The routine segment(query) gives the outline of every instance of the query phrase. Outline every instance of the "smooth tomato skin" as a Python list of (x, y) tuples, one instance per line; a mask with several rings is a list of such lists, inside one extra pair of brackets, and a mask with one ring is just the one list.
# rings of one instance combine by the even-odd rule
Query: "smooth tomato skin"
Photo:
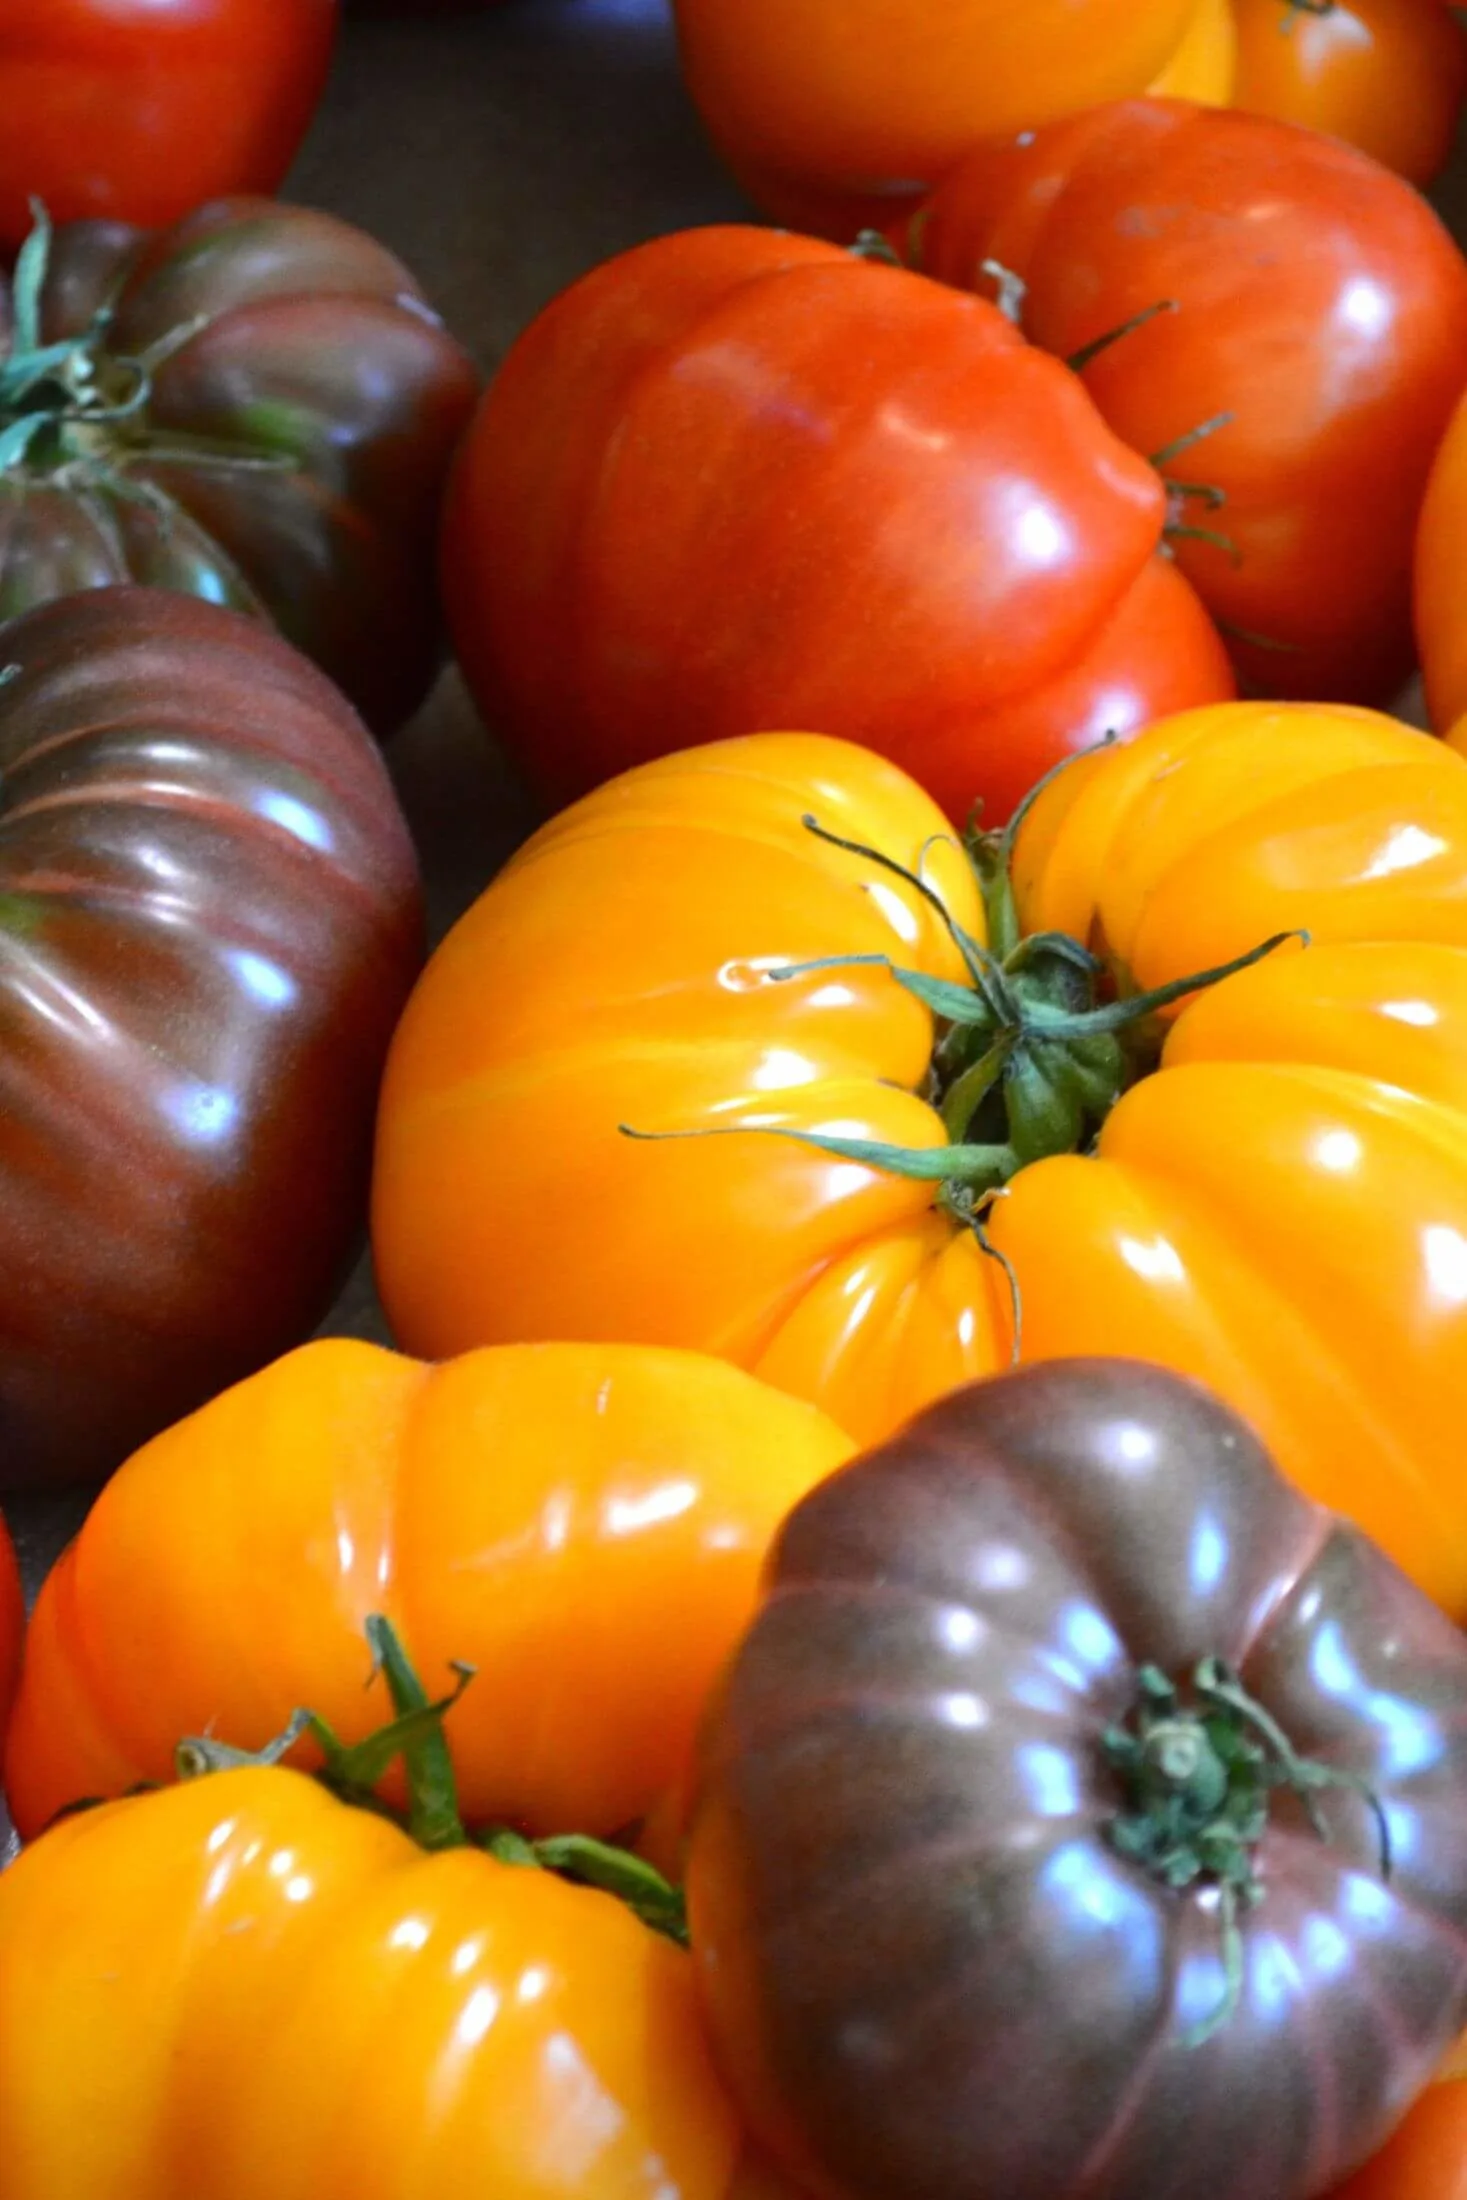
[(1336, 2200), (1467, 2200), (1467, 2078), (1433, 2086), (1426, 2091), (1386, 2147), (1336, 2195)]
[(1449, 158), (1467, 82), (1467, 41), (1450, 7), (1441, 0), (1338, 0), (1323, 14), (1286, 6), (1286, 0), (1231, 0), (1237, 35), (1237, 64), (1231, 104), (1243, 110), (1298, 124), (1344, 139), (1417, 185), (1426, 185)]
[(423, 903), (413, 842), (377, 745), (328, 678), (262, 625), (166, 589), (93, 587), (6, 623), (0, 705), (0, 1478), (8, 1488), (100, 1481), (145, 1439), (312, 1333), (326, 1316), (355, 1257), (365, 1204), (377, 1090), (388, 1040), (423, 957)]
[[(975, 888), (935, 806), (883, 759), (812, 735), (773, 735), (686, 752), (625, 776), (547, 825), (517, 856), (437, 951), (398, 1026), (383, 1087), (373, 1199), (376, 1264), (394, 1333), (425, 1357), (512, 1338), (616, 1336), (710, 1349), (822, 1407), (862, 1443), (891, 1432), (925, 1401), (1008, 1362), (1012, 1312), (1003, 1273), (918, 1183), (769, 1134), (774, 1126), (931, 1148), (944, 1134), (924, 1097), (933, 1023), (878, 958), (946, 980), (961, 976), (951, 942), (914, 889), (808, 831), (801, 819), (923, 870), (968, 931), (982, 929)], [(1200, 998), (1176, 1021), (1159, 1069), (1123, 1096), (1091, 1156), (1055, 1158), (1019, 1172), (988, 1225), (1019, 1279), (1025, 1357), (1139, 1355), (1205, 1380), (1249, 1419), (1300, 1486), (1362, 1523), (1448, 1611), (1467, 1616), (1467, 1526), (1456, 1498), (1467, 1382), (1467, 764), (1449, 748), (1384, 717), (1342, 708), (1232, 704), (1164, 721), (1063, 773), (1031, 813), (1017, 850), (1024, 925), (1099, 941), (1142, 987), (1187, 977), (1297, 927), (1313, 937)], [(769, 971), (832, 957), (876, 958), (772, 982)], [(648, 1132), (719, 1131), (649, 1144), (617, 1126)]]
[[(260, 1748), (307, 1702), (350, 1741), (372, 1731), (378, 1706), (364, 1691), (364, 1621), (379, 1610), (399, 1628), (435, 1693), (460, 1659), (478, 1674), (446, 1721), (467, 1820), (613, 1836), (681, 1793), (706, 1695), (753, 1610), (763, 1556), (784, 1513), (854, 1448), (824, 1416), (712, 1358), (619, 1345), (506, 1347), (432, 1369), (353, 1339), (306, 1345), (144, 1447), (116, 1476), (42, 1590), (5, 1772), (13, 1819), (28, 1839), (70, 1803), (168, 1780), (180, 1735), (210, 1733)], [(263, 1636), (257, 1660), (239, 1657), (239, 1626), (253, 1617)]]
[(426, 2191), (528, 2200), (725, 2200), (741, 2138), (702, 2043), (690, 1960), (611, 1898), (462, 1849), (426, 1856), (388, 1821), (343, 1806), (295, 1771), (232, 1771), (69, 1818), (24, 1853), (0, 1884), (0, 2108), (6, 2135), (5, 2200), (197, 2200), (202, 2160), (213, 2200), (395, 2200)]
[[(1073, 376), (1031, 348), (989, 304), (808, 239), (731, 226), (669, 236), (611, 261), (561, 295), (519, 340), (482, 403), (451, 481), (443, 551), (443, 587), (458, 652), (479, 705), (544, 796), (561, 801), (648, 757), (774, 722), (825, 727), (899, 759), (958, 817), (1066, 750), (1100, 686), (1194, 702), (1227, 693), (1228, 673), (1196, 610), (1177, 587), (1148, 584), (1146, 633), (1133, 616), (1119, 667), (1113, 624), (1158, 547), (1165, 497), (1155, 473), (1104, 429)], [(1010, 756), (1005, 706), (1018, 704), (1017, 752)]]
[(18, 1682), (24, 1626), (24, 1611), (20, 1579), (14, 1552), (4, 1521), (0, 1518), (0, 1744), (4, 1740)]
[[(1046, 2200), (1104, 2191), (1117, 2200), (1317, 2200), (1381, 2145), (1432, 2072), (1467, 2007), (1461, 1888), (1467, 1868), (1467, 1642), (1364, 1537), (1292, 1491), (1248, 1428), (1206, 1391), (1141, 1362), (1105, 1358), (1015, 1370), (946, 1399), (817, 1489), (790, 1516), (771, 1556), (764, 1601), (719, 1690), (705, 1731), (687, 1879), (693, 1949), (718, 2058), (755, 2134), (824, 2200), (928, 2200), (956, 2194)], [(1179, 1683), (1220, 1655), (1299, 1752), (1354, 1775), (1378, 1801), (1398, 1839), (1384, 1876), (1379, 1831), (1360, 1802), (1329, 1796), (1312, 1835), (1276, 1797), (1255, 1837), (1260, 1900), (1239, 1910), (1237, 2003), (1204, 2043), (1181, 2036), (1218, 2007), (1224, 1979), (1214, 1887), (1167, 1881), (1116, 1850), (1123, 1791), (1100, 1740), (1138, 1706), (1145, 1665)]]
[(1197, 0), (1041, 0), (1017, 9), (1004, 0), (960, 0), (917, 18), (901, 0), (675, 0), (678, 32), (686, 81), (716, 147), (758, 204), (779, 221), (848, 241), (864, 222), (881, 222), (934, 184), (977, 136), (1035, 125), (1147, 86), (1166, 67), (1190, 27)]
[(1232, 638), (1235, 661), (1252, 691), (1383, 703), (1411, 670), (1410, 553), (1431, 462), (1459, 392), (1467, 339), (1467, 262), (1437, 217), (1412, 189), (1348, 147), (1262, 118), (1166, 101), (1133, 101), (975, 150), (912, 225), (910, 249), (926, 271), (956, 285), (987, 287), (981, 263), (993, 258), (1025, 279), (1024, 325), (1033, 342), (1063, 358), (1164, 299), (1177, 304), (1104, 350), (1082, 379), (1110, 426), (1138, 452), (1155, 453), (1222, 414), (1226, 423), (1164, 467), (1173, 481), (1212, 484), (1227, 499), (1217, 511), (1192, 498), (1177, 511), (1183, 522), (1222, 531), (1236, 547), (1236, 561), (1212, 542), (1177, 539), (1177, 561)]
[(983, 822), (990, 827), (1004, 822), (1045, 772), (1067, 755), (1075, 755), (1109, 738), (1127, 739), (1155, 720), (1195, 706), (1198, 701), (1232, 700), (1237, 684), (1224, 642), (1193, 588), (1170, 559), (1157, 554), (1146, 565), (1094, 645), (1076, 665), (1042, 687), (953, 725), (946, 744), (924, 743), (919, 776), (955, 822), (966, 823), (973, 813), (974, 753), (982, 755)]
[(230, 193), (273, 192), (283, 180), (324, 88), (337, 25), (338, 0), (8, 0), (0, 24), (0, 99), (8, 120), (0, 147), (0, 246), (16, 250), (31, 227), (30, 199), (39, 197), (57, 222), (99, 216), (151, 227), (175, 221), (200, 201)]
[(1160, 76), (1143, 89), (1155, 95), (1192, 99), (1209, 104), (1226, 103), (1233, 82), (1236, 64), (1237, 33), (1232, 0), (1198, 0), (1189, 27)]
[(1422, 507), (1415, 549), (1414, 598), (1415, 629), (1431, 722), (1439, 729), (1451, 728), (1467, 711), (1467, 580), (1464, 576), (1464, 549), (1467, 545), (1467, 399), (1464, 395), (1453, 414), (1434, 461)]

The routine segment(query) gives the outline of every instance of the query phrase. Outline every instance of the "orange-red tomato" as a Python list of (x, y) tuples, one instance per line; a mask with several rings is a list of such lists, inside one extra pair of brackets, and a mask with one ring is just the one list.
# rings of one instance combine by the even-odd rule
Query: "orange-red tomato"
[(1467, 350), (1467, 261), (1429, 206), (1397, 178), (1344, 145), (1255, 116), (1149, 99), (1129, 102), (974, 149), (913, 222), (908, 248), (927, 273), (986, 291), (995, 261), (1025, 281), (1024, 329), (1039, 346), (1067, 358), (1166, 301), (1172, 305), (1105, 348), (1082, 371), (1086, 386), (1109, 425), (1140, 454), (1166, 454), (1195, 430), (1213, 430), (1161, 464), (1176, 489), (1174, 519), (1204, 533), (1173, 542), (1178, 561), (1228, 635), (1246, 685), (1259, 692), (1386, 702), (1412, 667), (1410, 555), (1432, 459), (1460, 391)]
[(18, 1678), (23, 1628), (23, 1606), (20, 1580), (13, 1550), (4, 1523), (0, 1518), (0, 1742), (4, 1738)]
[[(798, 1131), (928, 1152), (949, 1136), (928, 1094), (942, 1027), (890, 966), (957, 983), (964, 965), (936, 910), (912, 883), (802, 824), (915, 867), (970, 934), (984, 926), (975, 880), (936, 808), (890, 764), (845, 744), (789, 733), (705, 747), (632, 772), (552, 821), (521, 851), (439, 949), (407, 1009), (389, 1061), (379, 1125), (373, 1238), (389, 1317), (410, 1349), (436, 1355), (511, 1337), (615, 1335), (709, 1348), (822, 1405), (862, 1441), (892, 1430), (929, 1398), (1005, 1363), (1013, 1340), (1007, 1278), (932, 1183), (771, 1132)], [(1300, 1485), (1365, 1525), (1446, 1608), (1467, 1617), (1467, 1515), (1460, 1501), (1462, 1427), (1467, 1419), (1467, 764), (1449, 748), (1382, 716), (1344, 709), (1236, 704), (1172, 719), (1063, 773), (1033, 811), (1017, 848), (1022, 923), (1094, 945), (1139, 987), (1181, 981), (1295, 926), (1313, 936), (1205, 993), (1174, 1021), (1157, 1069), (1076, 1128), (1080, 1146), (1017, 1168), (986, 1226), (1018, 1280), (1024, 1357), (1129, 1353), (1199, 1376), (1245, 1414)], [(1027, 1026), (1019, 1056), (1026, 1075), (1049, 1059)], [(624, 1137), (617, 1126), (683, 1135), (657, 1143)]]
[(1336, 2200), (1467, 2200), (1467, 2079), (1429, 2087), (1386, 2147), (1336, 2195)]
[(11, 1735), (5, 1778), (14, 1820), (28, 1838), (68, 1804), (168, 1779), (178, 1739), (212, 1733), (247, 1749), (264, 1745), (304, 1703), (353, 1741), (379, 1723), (365, 1690), (364, 1620), (379, 1611), (399, 1628), (430, 1688), (448, 1691), (454, 1659), (478, 1672), (446, 1723), (469, 1821), (511, 1821), (534, 1833), (617, 1833), (652, 1812), (674, 1813), (706, 1695), (753, 1608), (768, 1541), (792, 1503), (850, 1454), (851, 1442), (823, 1416), (713, 1359), (634, 1346), (553, 1344), (483, 1352), (431, 1369), (365, 1343), (333, 1339), (299, 1349), (147, 1445), (116, 1475), (41, 1592)]
[(1237, 57), (1231, 104), (1252, 112), (1300, 124), (1342, 138), (1419, 185), (1433, 178), (1448, 159), (1467, 83), (1467, 40), (1445, 0), (1334, 0), (1327, 10), (1308, 9), (1284, 0), (1231, 0), (1237, 35)]
[(1432, 724), (1443, 730), (1467, 713), (1467, 398), (1462, 397), (1439, 448), (1428, 483), (1416, 540), (1414, 601), (1416, 633)]
[[(251, 1770), (222, 1773), (64, 1820), (0, 1877), (0, 2119), (5, 2200), (379, 2200), (431, 2194), (459, 2200), (726, 2200), (739, 2150), (739, 2128), (707, 2058), (689, 1958), (611, 1898), (461, 1847), (427, 1856), (390, 1822), (339, 1803), (295, 1771)], [(269, 1636), (241, 1619), (244, 1660)]]
[(337, 0), (6, 0), (0, 15), (0, 101), (6, 120), (0, 139), (0, 245), (14, 251), (32, 227), (31, 200), (39, 197), (58, 222), (98, 216), (148, 227), (172, 224), (204, 200), (223, 195), (274, 191), (283, 179), (323, 90), (337, 21)]
[(1153, 714), (1232, 694), (1232, 677), (1222, 645), (1185, 581), (1157, 560), (1167, 501), (1156, 472), (1105, 428), (1073, 375), (1032, 348), (991, 304), (810, 240), (747, 227), (718, 227), (665, 236), (603, 265), (559, 297), (519, 339), (486, 395), (456, 467), (444, 532), (443, 585), (459, 658), (481, 708), (542, 794), (561, 801), (649, 756), (770, 723), (818, 725), (894, 756), (961, 821), (981, 798), (992, 821), (1050, 764), (1101, 731), (1129, 732)]

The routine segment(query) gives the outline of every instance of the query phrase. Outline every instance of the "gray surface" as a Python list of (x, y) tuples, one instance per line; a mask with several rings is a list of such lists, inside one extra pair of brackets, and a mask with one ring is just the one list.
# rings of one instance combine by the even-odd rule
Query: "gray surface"
[[(608, 255), (670, 228), (747, 214), (746, 205), (720, 174), (681, 91), (666, 11), (660, 0), (513, 0), (481, 14), (435, 20), (354, 22), (347, 29), (332, 86), (286, 194), (360, 222), (402, 255), (484, 368), (490, 370), (525, 323), (564, 285)], [(424, 859), (435, 934), (469, 903), (534, 820), (528, 801), (472, 711), (456, 675), (449, 673), (420, 715), (392, 744), (391, 763)], [(30, 1594), (86, 1510), (87, 1492), (6, 1503)], [(365, 1259), (326, 1327), (334, 1331), (386, 1337)]]

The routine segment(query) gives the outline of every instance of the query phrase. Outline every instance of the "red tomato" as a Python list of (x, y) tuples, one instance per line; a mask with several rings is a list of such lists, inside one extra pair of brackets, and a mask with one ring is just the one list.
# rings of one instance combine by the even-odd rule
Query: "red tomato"
[(1467, 397), (1462, 398), (1435, 458), (1422, 509), (1416, 543), (1414, 608), (1417, 639), (1432, 724), (1444, 732), (1467, 712)]
[(23, 1607), (20, 1581), (13, 1551), (3, 1520), (0, 1520), (0, 1740), (4, 1737), (17, 1684), (23, 1626)]
[(98, 215), (152, 227), (174, 222), (197, 203), (217, 195), (274, 191), (284, 178), (324, 87), (337, 20), (337, 0), (6, 0), (0, 15), (0, 245), (16, 249), (31, 226), (29, 199), (39, 197), (57, 221)]
[(1387, 2146), (1347, 2185), (1338, 2189), (1335, 2200), (1467, 2200), (1467, 2080), (1435, 2085), (1424, 2094)]
[(1448, 159), (1467, 82), (1467, 39), (1443, 0), (1335, 0), (1327, 10), (1307, 9), (1290, 0), (1232, 0), (1237, 39), (1237, 61), (1232, 104), (1245, 110), (1304, 125), (1344, 139), (1416, 183), (1428, 182)]
[[(1025, 280), (1024, 323), (1035, 344), (1065, 358), (1165, 301), (1175, 303), (1100, 352), (1082, 378), (1107, 422), (1137, 452), (1157, 454), (1173, 483), (1211, 485), (1217, 508), (1197, 490), (1173, 489), (1174, 519), (1227, 539), (1177, 539), (1178, 561), (1233, 642), (1235, 663), (1254, 690), (1317, 699), (1388, 701), (1411, 668), (1410, 550), (1431, 461), (1460, 389), (1467, 350), (1467, 262), (1426, 202), (1392, 174), (1344, 145), (1264, 118), (1170, 101), (1139, 100), (977, 148), (913, 223), (910, 248), (927, 271), (961, 287), (986, 287), (992, 260)], [(1174, 444), (1212, 422), (1214, 431), (1169, 459)]]
[(731, 226), (668, 236), (608, 263), (558, 298), (515, 345), (471, 428), (450, 494), (442, 573), (457, 648), (477, 700), (546, 796), (559, 800), (660, 753), (764, 725), (812, 726), (859, 741), (902, 763), (959, 820), (983, 797), (990, 821), (1076, 740), (1231, 690), (1224, 652), (1184, 582), (1155, 563), (1167, 504), (1160, 478), (1108, 433), (1073, 376), (1029, 347), (994, 307), (805, 238)]

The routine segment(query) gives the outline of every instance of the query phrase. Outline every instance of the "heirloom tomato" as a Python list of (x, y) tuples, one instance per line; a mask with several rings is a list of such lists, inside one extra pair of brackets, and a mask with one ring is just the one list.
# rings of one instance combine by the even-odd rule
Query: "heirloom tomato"
[(1326, 7), (1297, 0), (1230, 0), (1236, 25), (1237, 55), (1231, 103), (1241, 109), (1295, 123), (1344, 139), (1417, 184), (1435, 177), (1449, 156), (1467, 82), (1467, 40), (1445, 0), (1331, 0)]
[(89, 1478), (108, 1472), (146, 1437), (309, 1333), (327, 1308), (360, 1228), (378, 1078), (389, 1034), (422, 956), (419, 892), (411, 841), (374, 742), (326, 678), (268, 630), (221, 609), (161, 590), (115, 588), (64, 598), (5, 628), (0, 643), (0, 1483)]
[(1442, 0), (1028, 0), (951, 0), (916, 17), (907, 0), (674, 0), (686, 80), (715, 146), (754, 200), (780, 222), (848, 242), (864, 226), (886, 227), (943, 179), (975, 141), (1042, 126), (1116, 99), (1149, 92), (1241, 107), (1337, 134), (1419, 182), (1435, 173), (1448, 153), (1467, 74), (1460, 31)]
[(4, 1739), (17, 1684), (24, 1619), (20, 1578), (13, 1549), (4, 1522), (0, 1518), (0, 1742)]
[(687, 1886), (695, 1956), (720, 2060), (756, 2133), (815, 2192), (844, 2200), (933, 2200), (937, 2194), (1039, 2200), (1314, 2200), (1377, 2148), (1433, 2072), (1467, 2011), (1467, 1640), (1361, 1533), (1290, 1490), (1246, 1426), (1199, 1387), (1135, 1362), (1076, 1360), (1023, 1370), (950, 1397), (800, 1502), (778, 1538), (762, 1607), (719, 1692), (701, 1754)]
[(1461, 398), (1433, 463), (1420, 519), (1415, 556), (1415, 615), (1416, 633), (1432, 724), (1445, 731), (1467, 713), (1467, 397)]
[(1459, 2079), (1428, 2088), (1384, 2149), (1348, 2184), (1340, 2188), (1336, 2200), (1467, 2200), (1467, 2080)]
[[(1245, 1414), (1304, 1488), (1358, 1520), (1451, 1611), (1467, 1618), (1467, 1511), (1461, 1502), (1461, 1429), (1467, 1419), (1467, 761), (1430, 737), (1363, 710), (1236, 704), (1179, 716), (1063, 770), (1030, 810), (1012, 856), (1018, 908), (1003, 881), (1006, 845), (980, 846), (987, 890), (935, 806), (886, 760), (816, 735), (769, 735), (696, 749), (629, 773), (547, 824), (438, 948), (394, 1036), (379, 1119), (373, 1233), (385, 1305), (406, 1348), (433, 1357), (504, 1339), (614, 1336), (711, 1350), (820, 1405), (861, 1442), (884, 1436), (927, 1400), (1009, 1359), (1016, 1297), (1026, 1358), (1118, 1352), (1198, 1374)], [(1312, 935), (1203, 990), (1196, 979), (1306, 927)], [(1140, 987), (1199, 997), (1155, 1017)]]
[(1185, 581), (1159, 558), (1167, 493), (1157, 473), (1109, 432), (1069, 370), (1030, 347), (993, 305), (808, 239), (730, 226), (673, 235), (618, 257), (572, 287), (522, 335), (486, 396), (455, 471), (445, 530), (444, 587), (458, 652), (481, 708), (541, 790), (558, 799), (699, 736), (744, 734), (762, 724), (816, 725), (891, 754), (961, 819), (979, 797), (1001, 816), (1048, 763), (1090, 739), (1232, 691), (1223, 647)]
[(176, 220), (197, 203), (222, 192), (273, 192), (283, 180), (324, 87), (337, 19), (337, 0), (6, 0), (0, 15), (0, 96), (7, 122), (0, 140), (0, 245), (14, 251), (29, 228), (31, 202), (39, 197), (59, 220), (95, 217), (153, 225)]
[[(365, 1343), (337, 1339), (304, 1347), (146, 1446), (115, 1477), (41, 1592), (5, 1779), (15, 1824), (30, 1837), (68, 1804), (167, 1779), (179, 1735), (211, 1732), (259, 1748), (306, 1702), (352, 1743), (370, 1722), (361, 1628), (374, 1611), (398, 1624), (435, 1687), (457, 1657), (479, 1677), (446, 1718), (465, 1812), (472, 1821), (509, 1820), (537, 1835), (567, 1830), (608, 1836), (676, 1806), (706, 1694), (754, 1606), (757, 1575), (775, 1528), (794, 1501), (850, 1454), (851, 1442), (819, 1413), (713, 1358), (616, 1344), (504, 1347), (430, 1369)], [(241, 1628), (259, 1643), (242, 1657)]]
[(997, 265), (1024, 282), (1023, 325), (1037, 346), (1076, 361), (1116, 330), (1081, 370), (1085, 386), (1114, 432), (1159, 465), (1171, 499), (1176, 558), (1229, 639), (1240, 670), (1253, 690), (1385, 702), (1405, 682), (1414, 661), (1410, 583), (1412, 545), (1431, 463), (1460, 391), (1467, 348), (1467, 261), (1425, 200), (1378, 164), (1338, 143), (1264, 118), (1169, 101), (1136, 100), (975, 149), (912, 222), (907, 249), (926, 272), (961, 287), (987, 288)]
[[(7, 2200), (295, 2200), (469, 2200), (727, 2200), (742, 2138), (707, 2056), (689, 1957), (612, 1896), (469, 1846), (447, 1773), (435, 1764), (415, 1784), (413, 1821), (421, 1841), (288, 1769), (233, 1769), (65, 1818), (0, 1878), (0, 2115)], [(257, 1645), (241, 1613), (243, 1661)]]
[[(1216, 0), (998, 0), (954, 0), (915, 19), (910, 0), (674, 0), (686, 81), (715, 145), (756, 202), (782, 222), (849, 240), (863, 222), (880, 224), (939, 180), (975, 139), (986, 134), (1033, 126), (1146, 88), (1176, 60), (1184, 42), (1208, 39)], [(1224, 58), (1210, 88), (1221, 99), (1229, 86)]]
[(436, 667), (440, 629), (430, 561), (442, 484), (478, 385), (469, 359), (431, 312), (404, 266), (367, 235), (330, 216), (263, 200), (219, 200), (160, 235), (93, 221), (37, 231), (17, 268), (12, 296), (0, 301), (0, 537), (0, 617), (67, 592), (132, 580), (164, 585), (270, 619), (335, 679), (378, 731), (388, 731), (420, 702)]

